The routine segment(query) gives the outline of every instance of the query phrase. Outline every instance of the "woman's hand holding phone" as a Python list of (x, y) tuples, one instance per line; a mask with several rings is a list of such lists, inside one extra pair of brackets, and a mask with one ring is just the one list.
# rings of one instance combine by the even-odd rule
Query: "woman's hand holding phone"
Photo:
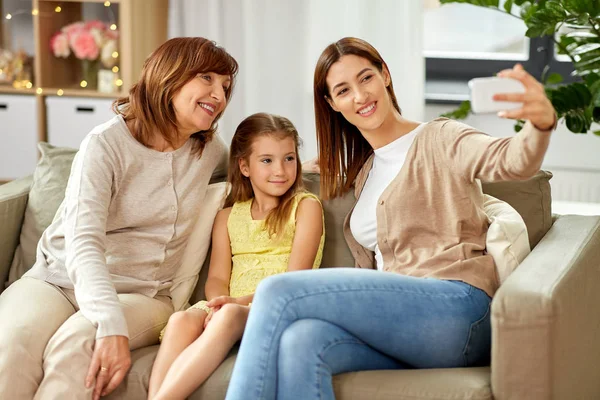
[(473, 113), (498, 111), (497, 115), (503, 118), (529, 120), (538, 130), (550, 130), (555, 126), (556, 115), (553, 107), (545, 92), (543, 85), (523, 69), (522, 65), (518, 64), (511, 69), (504, 70), (499, 73), (497, 78), (478, 78), (470, 82), (472, 106)]

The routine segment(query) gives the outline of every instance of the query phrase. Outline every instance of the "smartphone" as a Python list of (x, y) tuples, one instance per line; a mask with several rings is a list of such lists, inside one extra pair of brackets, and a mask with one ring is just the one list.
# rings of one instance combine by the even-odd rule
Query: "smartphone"
[(494, 101), (493, 96), (499, 93), (524, 93), (525, 89), (521, 82), (512, 78), (490, 77), (478, 78), (471, 79), (468, 83), (471, 92), (470, 99), (472, 112), (477, 113), (491, 113), (506, 110), (516, 109), (522, 106), (522, 102)]

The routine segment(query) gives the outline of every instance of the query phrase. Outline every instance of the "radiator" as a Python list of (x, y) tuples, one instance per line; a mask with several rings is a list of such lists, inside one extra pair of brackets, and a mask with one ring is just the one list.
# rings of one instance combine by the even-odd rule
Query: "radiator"
[(548, 167), (544, 166), (543, 169), (552, 172), (553, 177), (550, 181), (553, 201), (568, 201), (594, 203), (600, 203), (600, 170), (594, 170), (590, 169), (586, 170), (570, 169)]

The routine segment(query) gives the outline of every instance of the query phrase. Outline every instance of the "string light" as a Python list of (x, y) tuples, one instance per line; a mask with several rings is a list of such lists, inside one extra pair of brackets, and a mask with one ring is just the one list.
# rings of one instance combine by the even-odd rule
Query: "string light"
[[(36, 8), (28, 10), (18, 10), (11, 13), (7, 13), (4, 18), (7, 20), (12, 20), (14, 16), (22, 14), (30, 14), (34, 16), (40, 16), (44, 15), (49, 16), (53, 13), (51, 12), (47, 13), (41, 12)], [(102, 4), (109, 9), (109, 11), (113, 17), (114, 18), (112, 11), (109, 7), (111, 6), (111, 1), (106, 1)], [(31, 81), (27, 81), (24, 85), (27, 89), (32, 89), (33, 85)], [(54, 13), (62, 13), (62, 7), (57, 5), (54, 9)], [(88, 86), (88, 82), (83, 79), (80, 83), (81, 88), (85, 88)], [(108, 29), (115, 31), (117, 30), (117, 25), (113, 22)], [(112, 58), (116, 59), (120, 56), (117, 50), (112, 53)], [(116, 86), (122, 86), (123, 84), (122, 78), (115, 81)], [(63, 89), (58, 89), (56, 93), (59, 97), (64, 95)], [(43, 89), (39, 87), (35, 90), (38, 95), (40, 95), (43, 93)], [(120, 70), (118, 66), (114, 66), (112, 70), (115, 74)], [(0, 74), (2, 74), (4, 70), (0, 69)]]
[(21, 9), (15, 10), (11, 13), (7, 13), (4, 17), (5, 19), (10, 20), (19, 15), (25, 14), (29, 15), (38, 16), (45, 16), (50, 17), (56, 13), (62, 11), (62, 8), (59, 6), (55, 8), (54, 12), (40, 12), (39, 9), (34, 8), (32, 9)]

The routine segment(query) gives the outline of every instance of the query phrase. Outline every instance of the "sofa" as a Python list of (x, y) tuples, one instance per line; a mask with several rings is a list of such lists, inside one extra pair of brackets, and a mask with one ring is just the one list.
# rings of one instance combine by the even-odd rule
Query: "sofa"
[[(527, 226), (532, 251), (500, 287), (492, 302), (492, 350), (490, 366), (470, 368), (353, 372), (334, 377), (336, 397), (341, 400), (438, 399), (600, 399), (600, 378), (597, 365), (600, 361), (600, 222), (599, 216), (552, 216), (550, 208), (550, 173), (542, 171), (528, 181), (483, 183), (484, 192), (510, 203), (523, 218)], [(73, 150), (45, 148), (35, 174), (0, 186), (0, 284), (15, 279), (25, 271), (10, 270), (15, 257), (31, 260), (34, 254), (23, 254), (22, 248), (34, 248), (36, 238), (26, 234), (32, 213), (45, 214), (46, 218), (37, 218), (38, 231), (49, 224), (64, 191)], [(354, 201), (354, 195), (350, 192), (344, 197), (324, 202), (326, 233), (323, 267), (353, 266), (354, 262), (342, 236), (342, 222)], [(132, 366), (126, 379), (107, 399), (146, 399), (149, 376), (159, 345), (154, 345), (132, 351)], [(189, 397), (194, 400), (224, 399), (237, 351), (235, 347), (228, 357), (207, 381)], [(204, 263), (191, 302), (203, 298), (208, 265)], [(308, 189), (318, 194), (319, 175), (303, 174)]]

